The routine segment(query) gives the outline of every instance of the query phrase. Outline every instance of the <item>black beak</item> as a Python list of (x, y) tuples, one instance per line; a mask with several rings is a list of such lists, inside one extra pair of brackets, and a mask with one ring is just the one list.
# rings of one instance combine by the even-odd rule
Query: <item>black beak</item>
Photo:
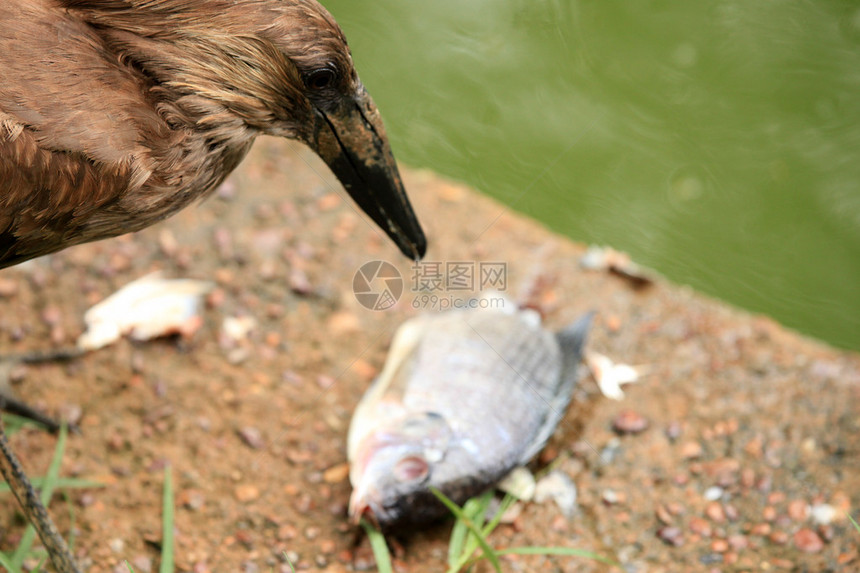
[(316, 109), (317, 122), (315, 150), (328, 165), (360, 208), (383, 229), (405, 255), (417, 261), (425, 255), (427, 245), (426, 239), (407, 196), (379, 114), (370, 97), (362, 87), (355, 100), (333, 112)]

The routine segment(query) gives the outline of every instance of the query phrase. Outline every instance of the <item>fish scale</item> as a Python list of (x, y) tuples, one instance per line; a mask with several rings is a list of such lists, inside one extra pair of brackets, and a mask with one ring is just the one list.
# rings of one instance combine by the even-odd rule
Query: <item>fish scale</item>
[(444, 515), (445, 509), (428, 490), (432, 485), (459, 503), (495, 484), (512, 469), (529, 461), (543, 446), (563, 415), (575, 380), (575, 369), (590, 321), (590, 315), (557, 335), (543, 328), (536, 312), (517, 309), (507, 300), (503, 309), (471, 309), (419, 316), (403, 324), (395, 336), (386, 365), (357, 408), (350, 427), (348, 447), (354, 490), (349, 509), (354, 520), (369, 513), (384, 527), (399, 523), (419, 524)]

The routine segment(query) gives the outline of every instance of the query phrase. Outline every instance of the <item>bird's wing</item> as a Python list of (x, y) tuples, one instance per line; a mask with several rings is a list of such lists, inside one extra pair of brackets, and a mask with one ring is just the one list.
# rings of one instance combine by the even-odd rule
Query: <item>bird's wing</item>
[(141, 147), (140, 125), (159, 125), (158, 117), (133, 71), (113, 61), (95, 31), (65, 11), (52, 6), (47, 0), (15, 0), (0, 3), (0, 268), (80, 242), (119, 233), (92, 219), (134, 186), (140, 186), (147, 177), (146, 150)]

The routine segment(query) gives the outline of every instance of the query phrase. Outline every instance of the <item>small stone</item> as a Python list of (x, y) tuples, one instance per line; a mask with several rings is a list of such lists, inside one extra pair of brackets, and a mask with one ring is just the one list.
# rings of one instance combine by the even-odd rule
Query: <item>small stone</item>
[(278, 528), (276, 536), (279, 541), (286, 541), (294, 539), (298, 535), (298, 531), (296, 527), (292, 525), (288, 524), (289, 525), (284, 525)]
[(762, 516), (765, 521), (773, 521), (776, 517), (776, 510), (773, 506), (769, 505), (764, 507), (762, 512)]
[(793, 539), (795, 546), (800, 550), (809, 553), (815, 553), (821, 551), (824, 547), (824, 543), (817, 533), (812, 530), (804, 527), (796, 532)]
[(235, 488), (234, 493), (235, 496), (238, 501), (245, 503), (253, 501), (260, 497), (260, 492), (258, 488), (251, 484), (241, 484)]
[(767, 536), (771, 533), (772, 529), (770, 523), (759, 523), (754, 525), (750, 531), (750, 534), (758, 536)]
[(684, 538), (682, 530), (679, 527), (665, 527), (658, 529), (657, 534), (658, 538), (668, 545), (678, 547), (684, 544)]
[(739, 534), (735, 534), (728, 537), (728, 543), (735, 551), (739, 551), (749, 546), (749, 542), (746, 536)]
[(726, 515), (723, 507), (719, 502), (713, 501), (708, 503), (705, 509), (705, 515), (713, 521), (718, 523), (722, 523), (726, 521)]
[(711, 550), (715, 552), (722, 553), (726, 552), (729, 548), (729, 544), (727, 540), (723, 539), (713, 539), (710, 545)]
[(677, 421), (673, 421), (665, 428), (665, 433), (668, 439), (673, 442), (681, 436), (682, 432), (682, 428), (681, 424)]
[(321, 532), (321, 528), (316, 526), (310, 526), (304, 529), (304, 534), (305, 538), (309, 540), (314, 540), (319, 536)]
[(0, 281), (0, 298), (8, 298), (12, 297), (16, 295), (18, 291), (18, 283), (11, 279), (2, 278)]
[(812, 518), (815, 523), (821, 525), (828, 525), (835, 519), (838, 514), (836, 508), (828, 504), (817, 504), (812, 507), (811, 512)]
[(253, 547), (254, 541), (253, 535), (249, 531), (245, 530), (238, 530), (234, 536), (236, 540), (244, 546), (249, 549)]
[(769, 541), (774, 544), (779, 545), (784, 545), (788, 540), (788, 535), (786, 532), (779, 530), (772, 532), (768, 537)]
[(253, 449), (262, 449), (265, 447), (265, 443), (262, 437), (260, 430), (255, 427), (247, 426), (237, 430), (238, 435), (245, 444)]
[(735, 506), (730, 504), (725, 504), (723, 508), (727, 518), (731, 521), (734, 522), (738, 520), (740, 515), (739, 512)]
[(340, 336), (341, 335), (354, 334), (361, 331), (361, 323), (358, 316), (354, 313), (346, 311), (340, 311), (332, 314), (327, 321), (327, 328), (332, 334)]
[(702, 536), (703, 537), (710, 537), (712, 533), (712, 529), (710, 523), (704, 519), (699, 517), (692, 517), (689, 523), (689, 527), (692, 532)]
[(797, 522), (801, 522), (806, 520), (808, 516), (808, 504), (802, 500), (792, 500), (788, 505), (788, 514), (791, 519)]
[(331, 467), (323, 472), (323, 482), (330, 484), (340, 483), (344, 481), (348, 478), (350, 469), (349, 464), (345, 462)]
[(664, 504), (660, 504), (655, 511), (657, 519), (665, 525), (669, 525), (673, 522), (673, 518), (668, 509)]
[(572, 516), (576, 509), (577, 503), (577, 490), (576, 485), (567, 474), (559, 470), (554, 470), (539, 480), (535, 486), (534, 499), (538, 504), (550, 499), (554, 500), (559, 509), (564, 516), (568, 517)]
[(530, 501), (534, 498), (536, 487), (536, 482), (532, 473), (526, 468), (521, 465), (515, 468), (498, 483), (497, 488), (501, 491), (511, 495), (522, 501)]
[(681, 454), (684, 459), (697, 459), (701, 457), (703, 452), (703, 449), (700, 443), (695, 441), (688, 441), (683, 443), (681, 447)]
[(603, 502), (607, 505), (611, 505), (622, 504), (626, 501), (626, 495), (622, 492), (618, 492), (614, 490), (610, 489), (605, 489), (602, 493), (601, 497)]
[(637, 434), (642, 432), (648, 428), (649, 424), (648, 420), (643, 416), (632, 410), (623, 410), (617, 415), (612, 424), (613, 429), (620, 434)]
[(132, 559), (132, 563), (133, 569), (136, 573), (151, 573), (153, 567), (152, 558), (144, 555), (140, 555)]
[(715, 501), (720, 499), (725, 491), (720, 487), (714, 486), (707, 489), (704, 493), (704, 498), (709, 501)]
[(291, 290), (297, 294), (302, 295), (307, 295), (313, 292), (313, 288), (307, 274), (301, 269), (293, 267), (290, 272), (288, 281)]

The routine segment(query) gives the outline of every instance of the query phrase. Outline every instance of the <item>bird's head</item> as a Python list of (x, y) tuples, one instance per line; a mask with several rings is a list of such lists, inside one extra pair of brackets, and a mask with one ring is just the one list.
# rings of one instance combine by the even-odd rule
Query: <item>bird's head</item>
[(193, 4), (183, 0), (61, 0), (66, 7), (83, 15), (118, 56), (153, 82), (153, 93), (171, 103), (169, 122), (192, 124), (198, 129), (205, 129), (214, 141), (266, 134), (296, 139), (307, 144), (325, 161), (357, 204), (390, 236), (404, 254), (416, 260), (424, 255), (427, 243), (407, 196), (377, 108), (359, 79), (343, 32), (328, 12), (315, 0), (201, 0)]

